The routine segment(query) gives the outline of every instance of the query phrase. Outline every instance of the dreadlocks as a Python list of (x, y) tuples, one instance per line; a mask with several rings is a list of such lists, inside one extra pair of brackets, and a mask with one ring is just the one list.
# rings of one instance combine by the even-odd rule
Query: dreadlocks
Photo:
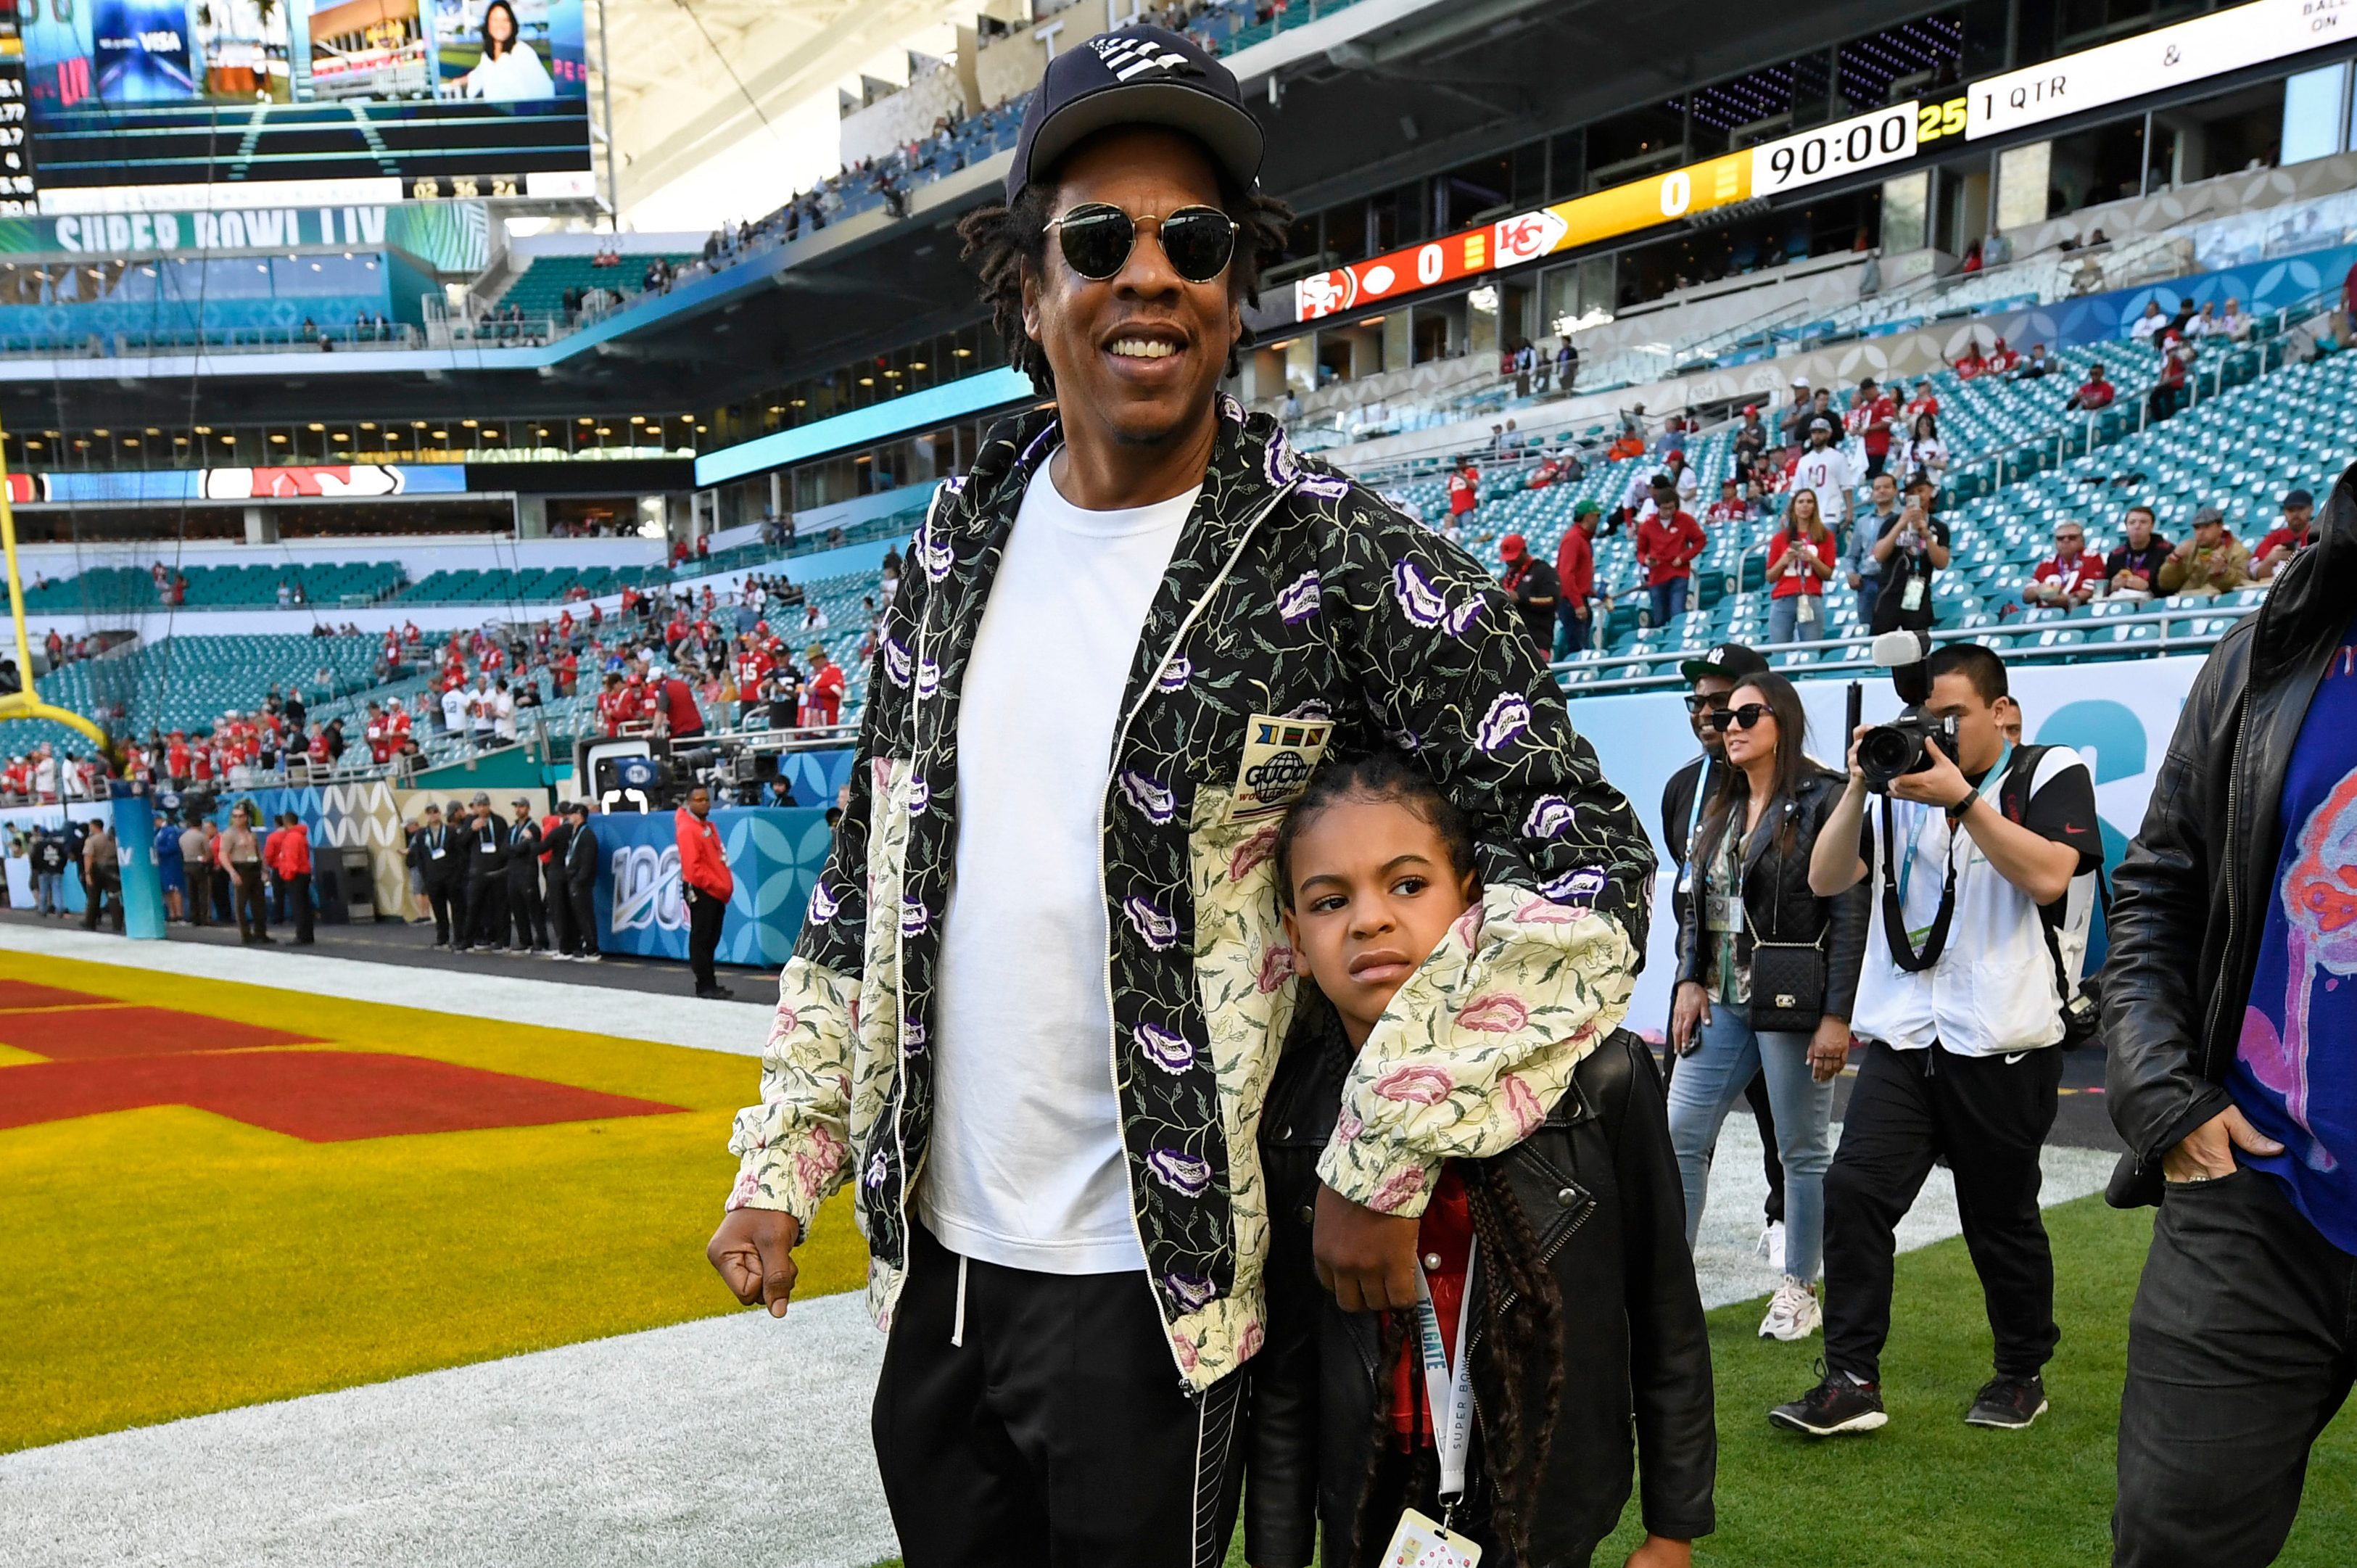
[[(1041, 394), (1053, 394), (1054, 380), (1044, 349), (1024, 330), (1021, 285), (1024, 266), (1039, 269), (1045, 264), (1048, 223), (1054, 218), (1059, 194), (1054, 177), (1033, 179), (1011, 205), (993, 204), (974, 210), (958, 222), (963, 259), (976, 267), (980, 298), (992, 308), (993, 323), (1006, 346), (1011, 364), (1026, 372)], [(1287, 204), (1255, 190), (1243, 191), (1223, 169), (1220, 175), (1220, 206), (1239, 226), (1235, 253), (1226, 272), (1232, 296), (1255, 306), (1261, 265), (1283, 252), (1293, 214)], [(1241, 372), (1239, 350), (1253, 341), (1248, 328), (1229, 353), (1226, 371), (1231, 377)]]

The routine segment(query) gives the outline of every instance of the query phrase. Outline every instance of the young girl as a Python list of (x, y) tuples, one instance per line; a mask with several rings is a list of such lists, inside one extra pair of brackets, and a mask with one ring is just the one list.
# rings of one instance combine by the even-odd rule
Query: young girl
[[(1502, 1155), (1447, 1165), (1418, 1228), (1418, 1256), (1450, 1369), (1470, 1347), (1473, 1433), (1451, 1530), (1482, 1548), (1482, 1568), (1584, 1564), (1618, 1522), (1631, 1488), (1632, 1444), (1642, 1458), (1644, 1542), (1626, 1561), (1636, 1568), (1686, 1568), (1690, 1540), (1711, 1530), (1715, 1442), (1709, 1358), (1657, 1070), (1645, 1046), (1619, 1031), (1581, 1061), (1571, 1087), (1532, 1135)], [(1318, 1158), (1337, 1122), (1343, 1079), (1394, 993), (1480, 897), (1470, 831), (1446, 797), (1405, 757), (1383, 752), (1324, 769), (1281, 825), (1274, 854), (1286, 927), (1307, 985), (1260, 1123), (1272, 1221), (1266, 1346), (1252, 1362), (1254, 1423), (1248, 1462), (1246, 1558), (1256, 1568), (1307, 1568), (1320, 1523), (1328, 1568), (1375, 1563), (1409, 1507), (1438, 1520), (1444, 1512), (1416, 1313), (1346, 1312), (1319, 1284), (1312, 1257)]]

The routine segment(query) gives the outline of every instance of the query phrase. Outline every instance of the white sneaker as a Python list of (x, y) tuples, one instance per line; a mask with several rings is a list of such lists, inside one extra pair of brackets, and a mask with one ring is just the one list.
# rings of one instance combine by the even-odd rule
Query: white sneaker
[(1782, 1221), (1773, 1221), (1764, 1228), (1758, 1249), (1759, 1254), (1770, 1269), (1781, 1273), (1784, 1269), (1786, 1251), (1786, 1229)]
[(1774, 1294), (1759, 1330), (1760, 1337), (1788, 1342), (1803, 1340), (1819, 1330), (1822, 1321), (1822, 1308), (1808, 1283), (1788, 1273)]

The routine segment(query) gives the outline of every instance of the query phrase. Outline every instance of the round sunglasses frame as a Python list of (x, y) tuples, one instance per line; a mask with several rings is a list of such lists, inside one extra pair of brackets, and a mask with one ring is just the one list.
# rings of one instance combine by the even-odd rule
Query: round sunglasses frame
[[(1222, 275), (1232, 263), (1240, 224), (1219, 209), (1203, 205), (1185, 206), (1167, 215), (1132, 215), (1111, 203), (1082, 203), (1052, 220), (1044, 227), (1056, 232), (1060, 254), (1076, 274), (1093, 282), (1106, 282), (1118, 275), (1135, 250), (1141, 226), (1151, 223), (1173, 271), (1189, 284), (1209, 284)], [(1217, 266), (1199, 276), (1186, 270), (1164, 242), (1164, 233), (1171, 223), (1199, 221), (1212, 219), (1224, 232), (1225, 243)], [(1114, 230), (1115, 220), (1128, 231), (1119, 254), (1105, 271), (1093, 271), (1074, 254), (1075, 234), (1096, 229)]]

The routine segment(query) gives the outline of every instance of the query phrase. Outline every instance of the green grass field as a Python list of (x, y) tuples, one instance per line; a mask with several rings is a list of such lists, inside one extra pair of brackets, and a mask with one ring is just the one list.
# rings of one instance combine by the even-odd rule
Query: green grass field
[[(2057, 1261), (2061, 1344), (2047, 1375), (2053, 1410), (2026, 1434), (1966, 1428), (1962, 1412), (1989, 1371), (1990, 1343), (1978, 1285), (1962, 1240), (1951, 1240), (1900, 1260), (1895, 1331), (1883, 1365), (1891, 1424), (1874, 1435), (1813, 1443), (1775, 1431), (1764, 1419), (1768, 1406), (1797, 1396), (1813, 1382), (1821, 1339), (1789, 1346), (1756, 1337), (1762, 1303), (1731, 1305), (1711, 1314), (1720, 1439), (1717, 1533), (1697, 1545), (1696, 1563), (1758, 1568), (2076, 1568), (2107, 1563), (2118, 1399), (2125, 1362), (2126, 1317), (2149, 1235), (2150, 1212), (2115, 1213), (2093, 1197), (2048, 1211)], [(2342, 1419), (2319, 1442), (2309, 1474), (2302, 1518), (2280, 1562), (2288, 1568), (2341, 1568), (2351, 1561), (2357, 1528), (2357, 1439)], [(1633, 1502), (1621, 1531), (1596, 1555), (1599, 1568), (1615, 1568), (1641, 1536)], [(1228, 1559), (1230, 1568), (1246, 1568), (1240, 1543)]]

